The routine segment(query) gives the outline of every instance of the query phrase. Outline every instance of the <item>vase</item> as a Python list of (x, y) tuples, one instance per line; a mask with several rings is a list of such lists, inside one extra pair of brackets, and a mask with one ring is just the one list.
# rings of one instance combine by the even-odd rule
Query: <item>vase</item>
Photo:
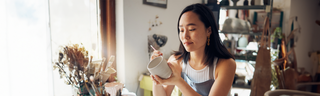
[(124, 86), (124, 84), (116, 82), (110, 82), (112, 83), (108, 83), (104, 84), (105, 90), (107, 94), (110, 94), (110, 96), (121, 96), (121, 93)]
[(244, 6), (248, 6), (249, 1), (247, 0), (245, 0), (243, 4)]
[[(75, 85), (71, 85), (72, 89), (71, 87), (72, 91), (73, 96), (80, 96), (78, 95), (83, 96), (90, 96), (89, 92), (86, 88), (82, 82), (80, 85), (80, 87)], [(90, 89), (92, 89), (91, 87)]]
[(233, 6), (237, 6), (237, 2), (240, 0), (232, 0), (233, 2)]
[(80, 87), (75, 85), (71, 85), (72, 89), (71, 87), (73, 96), (80, 96), (78, 95), (83, 96), (99, 96), (97, 95), (96, 95), (95, 91), (99, 91), (99, 93), (105, 94), (103, 87), (101, 87), (97, 86), (97, 90), (94, 90), (91, 85), (92, 84), (86, 83), (87, 84), (81, 83), (80, 82)]
[(220, 2), (220, 6), (229, 6), (229, 1), (227, 0), (223, 0)]
[(78, 88), (73, 85), (71, 85), (71, 91), (73, 95), (74, 96), (78, 96), (80, 93), (79, 88)]
[(238, 42), (238, 46), (243, 48), (247, 46), (248, 42), (248, 41), (246, 37), (242, 37), (240, 38), (239, 38)]
[(255, 1), (254, 3), (255, 0), (251, 0), (250, 5), (251, 3), (251, 6), (255, 5)]
[(264, 0), (263, 4), (264, 2), (264, 5), (269, 5), (270, 1), (268, 0)]

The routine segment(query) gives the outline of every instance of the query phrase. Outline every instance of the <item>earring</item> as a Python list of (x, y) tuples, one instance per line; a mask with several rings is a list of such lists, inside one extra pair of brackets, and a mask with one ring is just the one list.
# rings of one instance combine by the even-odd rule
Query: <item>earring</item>
[(210, 43), (210, 36), (208, 36), (208, 38), (207, 42), (208, 40), (207, 44), (209, 47)]

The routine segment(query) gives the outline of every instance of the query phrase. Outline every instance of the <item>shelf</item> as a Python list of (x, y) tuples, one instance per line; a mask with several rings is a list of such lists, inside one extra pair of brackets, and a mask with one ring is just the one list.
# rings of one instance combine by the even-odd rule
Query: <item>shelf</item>
[(258, 49), (258, 47), (254, 48), (241, 47), (236, 47), (235, 49), (243, 50), (250, 51), (257, 51)]
[(251, 86), (246, 84), (244, 85), (233, 84), (232, 87), (235, 88), (240, 88), (251, 89)]
[(266, 9), (266, 6), (262, 5), (257, 5), (253, 6), (221, 6), (221, 9)]
[(224, 32), (219, 30), (219, 33), (230, 34), (241, 34), (254, 35), (261, 35), (262, 32), (256, 32), (258, 33), (250, 32)]
[(257, 56), (255, 55), (256, 56), (252, 55), (238, 55), (236, 54), (234, 55), (235, 59), (240, 60), (253, 61), (255, 61)]

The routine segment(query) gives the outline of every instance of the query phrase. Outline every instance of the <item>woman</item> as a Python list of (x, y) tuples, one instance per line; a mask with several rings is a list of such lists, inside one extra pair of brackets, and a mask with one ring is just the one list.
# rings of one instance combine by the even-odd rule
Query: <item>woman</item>
[[(235, 73), (236, 65), (233, 57), (223, 45), (221, 41), (219, 36), (217, 27), (212, 13), (207, 7), (201, 4), (193, 4), (188, 6), (184, 9), (180, 15), (178, 22), (178, 31), (180, 42), (180, 47), (179, 52), (177, 52), (169, 58), (168, 63), (173, 73), (168, 79), (162, 79), (157, 76), (151, 76), (154, 83), (153, 90), (153, 96), (170, 96), (175, 85), (180, 89), (180, 90), (184, 96), (225, 96), (230, 95), (230, 91), (234, 77)], [(157, 57), (162, 55), (162, 53), (155, 50), (152, 55), (151, 60)]]

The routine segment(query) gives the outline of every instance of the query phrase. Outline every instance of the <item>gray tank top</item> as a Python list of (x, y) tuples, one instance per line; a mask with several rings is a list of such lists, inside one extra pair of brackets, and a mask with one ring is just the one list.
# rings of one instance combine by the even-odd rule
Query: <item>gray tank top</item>
[[(198, 93), (203, 96), (208, 96), (210, 92), (212, 86), (215, 80), (214, 76), (214, 72), (216, 67), (217, 61), (218, 63), (218, 58), (216, 57), (215, 56), (214, 61), (212, 66), (208, 66), (209, 68), (209, 80), (208, 80), (201, 82), (196, 82), (191, 79), (188, 75), (187, 73), (186, 75), (186, 69), (187, 69), (186, 67), (188, 63), (189, 62), (184, 62), (184, 60), (182, 60), (182, 68), (181, 77), (187, 82), (189, 86), (193, 88), (193, 90), (194, 90)], [(231, 96), (230, 91), (228, 95), (229, 96)]]

